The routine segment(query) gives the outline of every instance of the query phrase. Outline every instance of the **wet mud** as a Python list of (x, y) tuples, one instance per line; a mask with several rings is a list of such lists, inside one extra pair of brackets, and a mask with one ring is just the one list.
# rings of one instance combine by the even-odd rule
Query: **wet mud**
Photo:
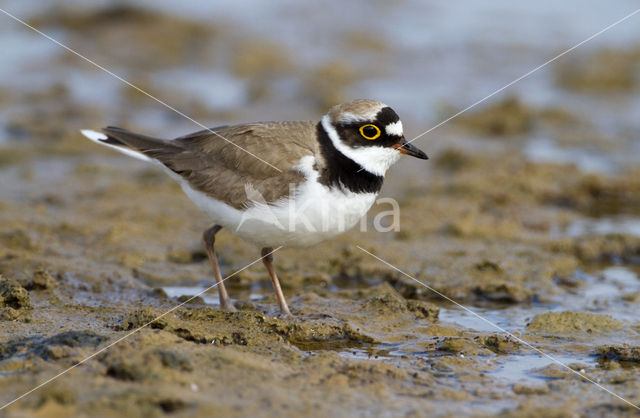
[[(9, 140), (0, 147), (0, 399), (3, 405), (71, 366), (77, 367), (1, 412), (1, 416), (267, 416), (471, 415), (484, 416), (634, 416), (636, 410), (575, 374), (576, 370), (633, 403), (640, 404), (640, 236), (631, 229), (604, 228), (594, 232), (583, 225), (637, 218), (640, 214), (640, 175), (629, 167), (606, 173), (585, 172), (575, 165), (533, 160), (526, 155), (527, 141), (546, 131), (562, 136), (591, 123), (586, 116), (555, 108), (535, 106), (516, 96), (481, 107), (422, 143), (432, 158), (426, 165), (405, 160), (388, 175), (382, 194), (396, 198), (401, 207), (399, 232), (352, 231), (309, 250), (282, 249), (275, 254), (275, 264), (294, 317), (280, 317), (267, 273), (259, 263), (229, 278), (227, 287), (239, 312), (220, 311), (215, 288), (191, 298), (214, 283), (200, 237), (208, 222), (183, 195), (178, 186), (157, 169), (86, 142), (74, 128), (80, 123), (103, 125), (114, 114), (143, 112), (151, 104), (127, 100), (127, 108), (87, 106), (61, 86), (32, 100), (41, 112), (19, 111), (6, 123)], [(309, 116), (347, 95), (356, 73), (348, 64), (302, 68), (280, 46), (231, 30), (223, 24), (208, 26), (187, 19), (122, 6), (95, 11), (61, 11), (33, 16), (30, 22), (43, 29), (61, 28), (73, 38), (90, 32), (85, 41), (132, 68), (179, 67), (185, 59), (211, 66), (217, 59), (203, 43), (235, 42), (228, 70), (249, 82), (251, 102), (270, 103), (278, 81), (295, 74)], [(231, 274), (259, 257), (259, 250), (222, 231), (217, 242), (223, 275)], [(576, 69), (557, 68), (557, 83), (570, 90), (635, 86), (629, 79), (610, 81), (597, 65), (567, 82), (565, 73)], [(346, 48), (371, 55), (392, 53), (378, 40), (354, 31)], [(137, 49), (153, 48), (155, 36), (173, 39), (168, 47), (145, 55), (123, 54), (113, 47), (126, 38)], [(172, 99), (201, 114), (220, 114), (205, 103), (193, 103), (187, 94), (172, 93)], [(357, 244), (407, 273), (394, 270), (357, 248)], [(637, 56), (625, 50), (617, 65), (625, 67)], [(557, 364), (521, 341), (529, 343), (567, 366)], [(71, 57), (62, 56), (53, 65), (68, 67)], [(604, 134), (590, 140), (606, 150)], [(195, 38), (199, 41), (186, 51), (179, 46)], [(136, 127), (136, 119), (123, 116), (119, 121)], [(451, 298), (479, 315), (489, 323), (451, 302)], [(385, 208), (374, 206), (368, 222)], [(163, 92), (156, 82), (149, 80), (150, 90)], [(20, 102), (16, 90), (5, 95)], [(222, 116), (237, 117), (241, 109)]]

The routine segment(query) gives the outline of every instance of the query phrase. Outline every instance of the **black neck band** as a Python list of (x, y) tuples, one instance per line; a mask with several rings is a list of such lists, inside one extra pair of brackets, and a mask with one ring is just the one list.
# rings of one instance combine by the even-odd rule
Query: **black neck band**
[(343, 187), (355, 193), (377, 193), (381, 189), (384, 177), (372, 173), (366, 170), (357, 163), (340, 152), (333, 144), (328, 134), (320, 122), (317, 126), (317, 136), (321, 152), (327, 165), (321, 170), (320, 175), (319, 182), (324, 185), (330, 187)]

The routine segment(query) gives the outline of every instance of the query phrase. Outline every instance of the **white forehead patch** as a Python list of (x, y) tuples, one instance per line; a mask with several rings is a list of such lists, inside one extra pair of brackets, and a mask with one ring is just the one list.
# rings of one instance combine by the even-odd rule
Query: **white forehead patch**
[(389, 124), (385, 126), (385, 130), (387, 135), (399, 136), (403, 136), (403, 127), (402, 122), (399, 120), (397, 121)]

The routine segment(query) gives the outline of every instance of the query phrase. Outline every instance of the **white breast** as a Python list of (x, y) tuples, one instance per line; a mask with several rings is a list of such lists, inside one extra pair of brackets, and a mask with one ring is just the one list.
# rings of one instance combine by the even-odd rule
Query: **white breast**
[(292, 197), (281, 200), (271, 204), (266, 203), (251, 185), (246, 185), (246, 191), (252, 202), (246, 210), (239, 210), (191, 188), (185, 180), (179, 179), (184, 191), (196, 205), (216, 223), (221, 225), (246, 241), (265, 247), (287, 246), (294, 247), (305, 247), (313, 245), (342, 233), (356, 225), (361, 217), (365, 215), (375, 201), (377, 193), (354, 193), (346, 189), (334, 187), (330, 188), (318, 183), (319, 173), (313, 170), (315, 160), (313, 156), (304, 156), (297, 167), (307, 179), (296, 187)]

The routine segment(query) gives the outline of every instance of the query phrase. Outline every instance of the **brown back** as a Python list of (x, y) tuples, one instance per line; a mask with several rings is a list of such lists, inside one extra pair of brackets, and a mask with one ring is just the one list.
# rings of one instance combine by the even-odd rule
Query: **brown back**
[[(243, 208), (249, 202), (245, 190), (245, 185), (249, 184), (262, 195), (267, 202), (273, 202), (289, 194), (289, 184), (301, 182), (305, 178), (299, 171), (293, 168), (303, 156), (310, 155), (319, 156), (319, 150), (316, 138), (316, 122), (263, 122), (212, 128), (218, 135), (205, 130), (180, 137), (170, 141), (143, 136), (117, 128), (104, 128), (105, 133), (130, 147), (158, 160), (187, 180), (193, 188), (239, 209)], [(259, 159), (263, 160), (282, 171), (278, 171)]]

